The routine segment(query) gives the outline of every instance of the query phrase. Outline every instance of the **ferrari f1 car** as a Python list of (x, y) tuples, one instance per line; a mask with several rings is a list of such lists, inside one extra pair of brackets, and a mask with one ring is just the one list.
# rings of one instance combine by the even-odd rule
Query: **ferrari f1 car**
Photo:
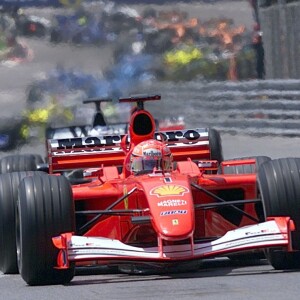
[[(137, 102), (137, 109), (131, 116), (128, 133), (124, 136), (112, 135), (48, 140), (49, 172), (14, 172), (0, 175), (0, 266), (3, 273), (19, 272), (28, 285), (61, 284), (71, 282), (76, 267), (100, 265), (117, 266), (121, 271), (134, 272), (149, 268), (159, 271), (189, 265), (196, 265), (203, 259), (237, 254), (250, 255), (263, 251), (274, 269), (290, 269), (299, 267), (300, 263), (300, 184), (300, 159), (292, 158), (273, 160), (266, 158), (252, 158), (221, 161), (210, 141), (209, 131), (205, 129), (194, 129), (160, 132), (155, 132), (155, 122), (153, 116), (142, 107), (145, 100), (159, 100), (160, 96), (124, 98), (119, 102)], [(63, 173), (80, 169), (78, 181), (72, 183)]]

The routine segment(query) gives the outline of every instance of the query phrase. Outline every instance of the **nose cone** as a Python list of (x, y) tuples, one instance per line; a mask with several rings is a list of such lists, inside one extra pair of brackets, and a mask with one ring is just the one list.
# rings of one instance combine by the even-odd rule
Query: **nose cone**
[[(159, 234), (163, 239), (168, 240), (182, 240), (188, 238), (193, 234), (194, 228), (194, 215), (193, 211), (189, 208), (184, 208), (176, 209), (172, 208), (171, 210), (162, 210), (160, 213), (158, 218), (156, 218), (156, 224), (157, 230)], [(184, 205), (187, 206), (189, 205)]]
[(151, 213), (153, 226), (156, 230), (157, 234), (166, 240), (180, 240), (188, 238), (194, 233), (194, 207), (190, 188), (187, 184), (179, 183), (175, 183), (156, 186), (150, 190), (148, 200)]

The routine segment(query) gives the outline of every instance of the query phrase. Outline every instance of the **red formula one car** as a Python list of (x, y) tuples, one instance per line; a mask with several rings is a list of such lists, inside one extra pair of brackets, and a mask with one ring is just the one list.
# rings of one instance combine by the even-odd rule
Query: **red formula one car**
[[(100, 265), (118, 266), (120, 270), (134, 273), (151, 269), (159, 272), (184, 267), (195, 267), (203, 259), (237, 254), (249, 256), (263, 250), (272, 266), (277, 269), (297, 268), (300, 264), (300, 184), (300, 159), (290, 158), (274, 160), (259, 158), (239, 159), (219, 162), (208, 129), (190, 129), (181, 131), (155, 132), (154, 117), (144, 109), (143, 103), (147, 100), (159, 100), (160, 96), (122, 98), (120, 101), (137, 102), (138, 109), (132, 114), (127, 135), (113, 135), (48, 140), (49, 174), (41, 172), (17, 172), (0, 175), (0, 237), (0, 266), (3, 273), (19, 272), (28, 285), (63, 284), (71, 281), (76, 267)], [(62, 174), (71, 170), (81, 170), (78, 180), (72, 183)]]

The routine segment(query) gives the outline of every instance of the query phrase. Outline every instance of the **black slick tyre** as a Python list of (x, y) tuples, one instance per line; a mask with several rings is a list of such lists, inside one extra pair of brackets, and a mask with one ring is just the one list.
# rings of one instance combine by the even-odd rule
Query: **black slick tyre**
[(5, 274), (13, 274), (18, 273), (17, 257), (16, 246), (16, 239), (15, 212), (15, 208), (17, 200), (18, 194), (18, 187), (21, 180), (25, 177), (33, 174), (33, 172), (12, 172), (14, 173), (0, 174), (0, 254), (0, 270)]
[(22, 154), (24, 155), (12, 155), (4, 156), (0, 161), (0, 172), (1, 174), (14, 172), (25, 171), (36, 171), (38, 168), (38, 164), (44, 163), (43, 162), (43, 160), (40, 155), (26, 154)]
[(52, 243), (52, 238), (66, 232), (75, 232), (75, 214), (71, 186), (67, 179), (63, 176), (57, 176), (45, 175), (43, 176), (37, 176), (27, 177), (20, 183), (19, 190), (19, 196), (17, 208), (17, 243), (18, 263), (19, 271), (22, 277), (28, 285), (38, 285), (65, 284), (71, 281), (74, 275), (74, 264), (71, 264), (70, 268), (61, 270), (56, 268), (58, 251)]
[(261, 166), (258, 172), (258, 184), (263, 204), (265, 218), (279, 216), (290, 216), (293, 221), (295, 222), (296, 230), (292, 232), (292, 245), (295, 252), (288, 252), (284, 249), (270, 249), (266, 251), (266, 256), (271, 265), (276, 269), (280, 270), (291, 269), (300, 269), (300, 158), (283, 158), (281, 159), (271, 160)]
[(210, 128), (209, 131), (209, 143), (211, 155), (210, 159), (215, 160), (217, 160), (220, 164), (223, 160), (223, 154), (221, 138), (219, 133), (216, 129)]

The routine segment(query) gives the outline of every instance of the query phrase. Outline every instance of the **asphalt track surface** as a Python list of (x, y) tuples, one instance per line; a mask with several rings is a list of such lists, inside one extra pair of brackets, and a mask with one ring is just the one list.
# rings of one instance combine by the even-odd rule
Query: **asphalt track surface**
[[(299, 299), (300, 289), (300, 272), (290, 272), (276, 271), (264, 261), (256, 264), (234, 263), (227, 259), (205, 260), (197, 272), (162, 275), (150, 275), (146, 276), (121, 274), (108, 272), (104, 269), (79, 270), (70, 284), (65, 286), (28, 287), (19, 275), (4, 275), (0, 273), (0, 300), (34, 300), (73, 299), (77, 300), (122, 299), (187, 299), (216, 299), (220, 300), (263, 299)], [(71, 67), (74, 62), (85, 70), (90, 71), (98, 70), (109, 64), (109, 48), (98, 49), (94, 48), (76, 49), (65, 46), (53, 48), (42, 42), (33, 40), (28, 42), (35, 51), (35, 56), (33, 62), (13, 67), (0, 66), (0, 89), (1, 93), (0, 104), (0, 117), (18, 114), (23, 108), (25, 104), (25, 93), (27, 85), (42, 72), (50, 70), (55, 63), (63, 62)], [(269, 137), (259, 138), (238, 135), (234, 136), (222, 135), (223, 150), (226, 158), (257, 155), (267, 155), (273, 158), (292, 156), (300, 156), (299, 144), (300, 140), (296, 138), (273, 138)], [(21, 152), (42, 153), (43, 145), (27, 146)]]

